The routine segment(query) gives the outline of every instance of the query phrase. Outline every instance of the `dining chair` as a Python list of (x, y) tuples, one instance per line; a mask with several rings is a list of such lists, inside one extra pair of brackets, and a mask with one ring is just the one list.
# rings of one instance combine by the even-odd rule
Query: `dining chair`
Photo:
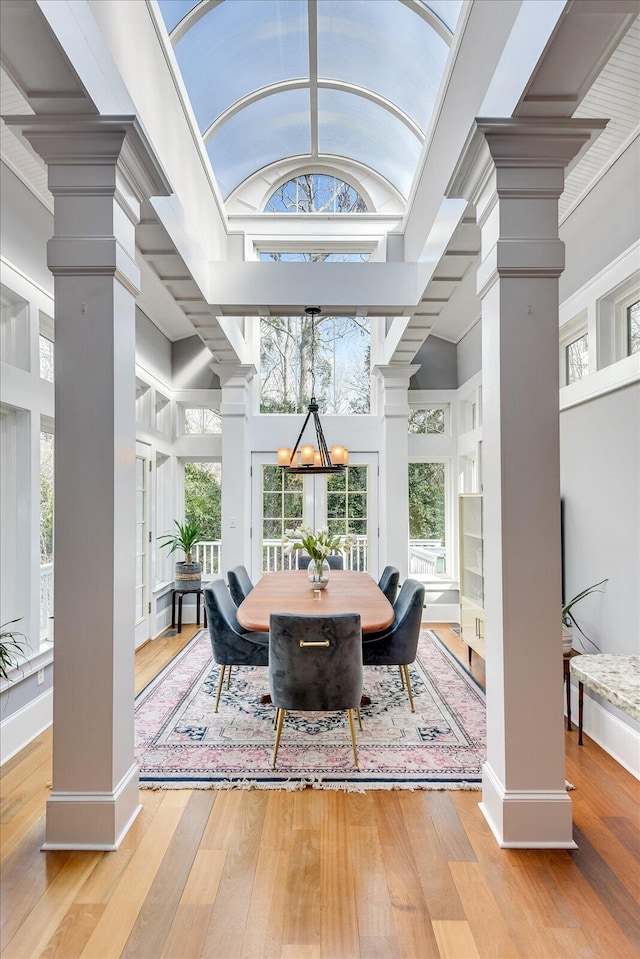
[(230, 596), (223, 579), (213, 582), (204, 589), (204, 596), (207, 613), (209, 633), (215, 661), (221, 666), (218, 683), (215, 709), (217, 713), (226, 670), (229, 670), (227, 677), (227, 688), (229, 688), (232, 666), (267, 666), (269, 661), (269, 633), (246, 631), (240, 626), (236, 617), (236, 608)]
[(236, 607), (247, 597), (254, 587), (246, 569), (244, 565), (238, 565), (229, 570), (227, 574), (230, 593)]
[[(326, 557), (329, 565), (330, 569), (339, 570), (344, 569), (344, 558), (342, 554), (334, 554)], [(307, 554), (298, 553), (298, 564), (297, 568), (300, 570), (307, 570), (311, 557)]]
[(395, 566), (387, 565), (384, 569), (380, 578), (378, 585), (380, 589), (384, 594), (389, 602), (393, 605), (397, 597), (399, 581), (399, 571)]
[(271, 767), (275, 768), (284, 719), (288, 711), (325, 711), (346, 710), (348, 714), (355, 767), (359, 770), (353, 709), (359, 710), (363, 684), (362, 639), (360, 614), (346, 613), (329, 616), (309, 616), (285, 613), (272, 613), (270, 617), (269, 648), (269, 676), (272, 701), (276, 709), (276, 735)]
[(364, 637), (362, 647), (363, 665), (374, 665), (399, 666), (402, 683), (406, 684), (411, 710), (415, 711), (408, 666), (415, 661), (424, 605), (424, 585), (415, 580), (407, 579), (404, 583), (394, 606), (394, 620), (389, 629), (371, 638)]

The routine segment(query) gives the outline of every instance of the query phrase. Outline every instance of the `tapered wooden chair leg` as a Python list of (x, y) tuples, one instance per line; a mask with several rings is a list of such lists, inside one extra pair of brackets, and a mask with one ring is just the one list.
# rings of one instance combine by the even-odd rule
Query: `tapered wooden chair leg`
[(217, 694), (215, 706), (215, 711), (217, 714), (220, 699), (222, 686), (224, 679), (225, 674), (226, 666), (222, 665), (220, 669), (218, 684), (217, 689)]
[(361, 713), (360, 706), (357, 706), (356, 708), (359, 727), (360, 731), (364, 730), (363, 729), (361, 717)]
[(286, 711), (283, 709), (277, 709), (277, 720), (276, 737), (272, 759), (271, 768), (275, 769), (283, 723)]
[(407, 664), (403, 666), (406, 681), (406, 685), (410, 703), (411, 712), (415, 714), (415, 710), (412, 692), (411, 682), (409, 672), (409, 668)]
[(228, 666), (227, 685), (227, 689), (231, 688), (230, 687), (231, 674), (232, 670), (232, 666), (230, 665)]
[(406, 688), (405, 687), (405, 681), (403, 667), (402, 665), (399, 666), (399, 670), (401, 681), (402, 689)]
[(352, 743), (354, 758), (355, 768), (359, 770), (357, 747), (355, 728), (353, 714), (353, 709), (347, 709), (349, 720), (351, 733)]

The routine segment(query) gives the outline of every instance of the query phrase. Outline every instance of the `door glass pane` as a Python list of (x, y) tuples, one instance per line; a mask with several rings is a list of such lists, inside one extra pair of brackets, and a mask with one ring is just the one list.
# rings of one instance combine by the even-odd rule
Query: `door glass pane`
[(297, 552), (288, 555), (284, 554), (281, 539), (286, 530), (299, 526), (303, 521), (303, 477), (295, 474), (285, 474), (278, 466), (262, 465), (262, 490), (261, 494), (262, 514), (261, 522), (262, 540), (262, 572), (296, 568)]
[(566, 347), (566, 384), (568, 385), (585, 377), (588, 373), (588, 334), (584, 334)]
[(358, 571), (366, 571), (368, 567), (368, 484), (369, 470), (367, 466), (348, 466), (344, 473), (329, 475), (327, 482), (327, 523), (330, 534), (335, 535), (349, 533), (356, 537), (356, 542), (345, 557), (345, 568)]

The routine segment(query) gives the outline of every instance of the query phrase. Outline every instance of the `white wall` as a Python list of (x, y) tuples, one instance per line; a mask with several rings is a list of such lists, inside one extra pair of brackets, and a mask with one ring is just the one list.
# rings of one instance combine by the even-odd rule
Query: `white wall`
[(46, 244), (53, 234), (53, 216), (25, 185), (3, 162), (0, 166), (0, 201), (2, 212), (0, 219), (0, 244), (3, 257), (20, 270), (49, 294), (53, 296), (53, 278), (46, 265)]
[(587, 635), (594, 639), (604, 653), (639, 653), (640, 618), (640, 384), (637, 383), (561, 412), (560, 420), (561, 442), (561, 489), (564, 502), (566, 594), (569, 598), (593, 583), (608, 577), (604, 593), (588, 597), (575, 608), (576, 616)]
[(631, 246), (638, 239), (640, 202), (640, 138), (636, 140), (613, 165), (560, 227), (560, 237), (566, 244), (566, 266), (559, 283), (561, 303)]

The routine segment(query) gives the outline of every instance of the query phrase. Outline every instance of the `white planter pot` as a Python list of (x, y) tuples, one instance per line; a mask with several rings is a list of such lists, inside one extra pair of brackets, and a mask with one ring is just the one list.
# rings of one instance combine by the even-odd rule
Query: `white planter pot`
[(562, 644), (563, 654), (570, 652), (573, 646), (573, 626), (567, 627), (563, 625), (562, 630)]

